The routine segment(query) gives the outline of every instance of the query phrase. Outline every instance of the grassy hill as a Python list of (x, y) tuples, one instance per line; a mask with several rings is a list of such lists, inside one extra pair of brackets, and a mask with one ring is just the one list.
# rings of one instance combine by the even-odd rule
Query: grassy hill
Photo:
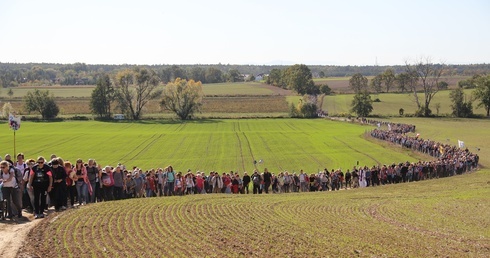
[[(485, 257), (490, 250), (490, 204), (489, 169), (483, 169), (478, 172), (447, 178), (393, 185), (329, 192), (259, 195), (231, 195), (215, 194), (126, 200), (88, 205), (81, 208), (51, 215), (31, 232), (21, 254), (45, 257), (127, 257), (136, 256), (159, 257), (165, 256), (232, 257), (264, 256), (323, 257), (331, 256), (340, 257), (404, 256), (417, 257), (453, 256), (458, 257)], [(120, 123), (80, 122), (46, 123), (24, 123), (18, 135), (19, 147), (29, 156), (56, 153), (70, 159), (88, 156), (97, 158), (105, 165), (121, 161), (144, 166), (158, 166), (173, 163), (177, 169), (217, 169), (221, 171), (251, 169), (253, 159), (264, 158), (264, 165), (274, 170), (304, 168), (312, 172), (322, 165), (330, 167), (350, 167), (355, 159), (370, 164), (376, 161), (386, 162), (416, 159), (402, 149), (374, 140), (364, 140), (362, 133), (372, 127), (322, 120), (264, 119), (260, 120), (206, 120), (187, 123), (168, 122)], [(422, 137), (452, 142), (460, 138), (472, 149), (479, 146), (483, 165), (489, 166), (490, 138), (484, 137), (490, 128), (490, 121), (480, 120), (418, 119), (395, 120), (415, 124)], [(6, 146), (10, 146), (9, 137), (5, 132), (2, 139)]]

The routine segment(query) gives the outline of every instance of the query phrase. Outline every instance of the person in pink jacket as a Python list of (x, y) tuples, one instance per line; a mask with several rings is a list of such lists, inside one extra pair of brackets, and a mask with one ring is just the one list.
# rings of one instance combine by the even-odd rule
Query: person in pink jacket
[(91, 186), (88, 179), (86, 169), (83, 163), (82, 159), (78, 159), (75, 166), (73, 170), (75, 171), (76, 179), (75, 184), (77, 191), (77, 199), (79, 203), (79, 205), (83, 205), (87, 203), (88, 201), (88, 194), (92, 192)]

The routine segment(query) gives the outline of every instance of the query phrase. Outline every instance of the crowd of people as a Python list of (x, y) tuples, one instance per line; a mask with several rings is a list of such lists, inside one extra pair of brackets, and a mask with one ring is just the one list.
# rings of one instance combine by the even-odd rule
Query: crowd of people
[[(207, 176), (205, 172), (188, 170), (184, 173), (175, 171), (172, 166), (146, 170), (136, 167), (128, 168), (123, 164), (101, 167), (93, 158), (86, 161), (78, 159), (74, 164), (52, 154), (48, 161), (42, 155), (36, 159), (24, 160), (24, 154), (18, 153), (16, 162), (7, 154), (4, 160), (0, 162), (2, 195), (0, 199), (9, 204), (0, 209), (8, 209), (8, 216), (13, 219), (25, 218), (21, 215), (23, 209), (34, 214), (35, 218), (43, 218), (48, 207), (53, 206), (57, 212), (91, 203), (133, 198), (197, 194), (223, 193), (228, 194), (249, 194), (302, 192), (317, 191), (332, 191), (351, 188), (368, 187), (409, 182), (451, 176), (473, 170), (478, 166), (479, 159), (478, 155), (457, 147), (419, 138), (407, 134), (415, 131), (415, 126), (402, 124), (388, 123), (371, 120), (360, 120), (360, 122), (376, 125), (378, 128), (371, 131), (370, 135), (375, 138), (393, 143), (432, 156), (436, 160), (426, 161), (393, 163), (389, 165), (357, 166), (346, 170), (336, 169), (321, 171), (309, 174), (300, 169), (299, 173), (284, 171), (274, 174), (266, 168), (261, 171), (256, 169), (249, 175), (246, 171), (241, 175), (235, 172), (221, 173), (212, 170)], [(390, 130), (381, 130), (381, 124), (387, 126)]]

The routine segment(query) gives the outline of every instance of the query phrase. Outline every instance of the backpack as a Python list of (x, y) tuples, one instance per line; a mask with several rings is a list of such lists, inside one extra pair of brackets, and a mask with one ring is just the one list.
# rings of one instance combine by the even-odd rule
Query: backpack
[[(13, 169), (14, 171), (14, 176), (16, 180), (17, 184), (19, 188), (23, 187), (23, 174), (19, 168), (13, 166), (9, 166), (9, 171)], [(25, 167), (25, 164), (24, 165)]]
[(88, 167), (87, 165), (86, 169), (89, 181), (91, 182), (95, 182), (97, 178), (98, 174), (98, 170), (95, 166), (91, 167)]
[(259, 183), (260, 185), (260, 176), (258, 175), (254, 175), (253, 178), (253, 183), (258, 185)]
[(34, 169), (34, 178), (33, 183), (43, 184), (47, 184), (49, 180), (49, 176), (43, 170), (38, 167), (37, 166), (35, 171)]

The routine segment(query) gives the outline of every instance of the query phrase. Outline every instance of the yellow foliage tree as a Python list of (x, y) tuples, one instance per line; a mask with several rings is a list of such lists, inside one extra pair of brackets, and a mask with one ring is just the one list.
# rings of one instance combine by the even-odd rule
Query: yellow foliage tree
[(174, 82), (171, 82), (167, 84), (163, 93), (163, 98), (160, 104), (164, 108), (173, 112), (182, 120), (187, 120), (192, 118), (192, 116), (195, 112), (199, 112), (202, 105), (203, 97), (202, 84), (200, 81), (196, 82), (193, 80), (188, 81), (180, 78), (176, 78)]

